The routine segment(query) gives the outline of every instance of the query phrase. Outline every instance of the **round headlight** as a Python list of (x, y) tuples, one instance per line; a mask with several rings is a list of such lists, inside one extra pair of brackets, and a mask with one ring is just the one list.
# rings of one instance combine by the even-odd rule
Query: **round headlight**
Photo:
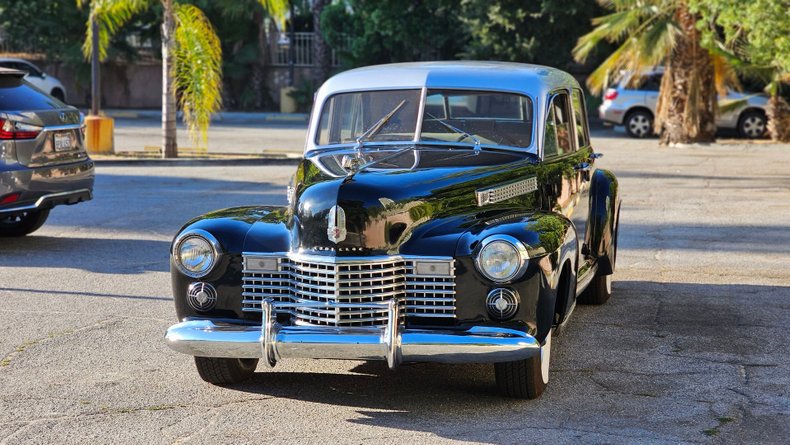
[(204, 231), (195, 231), (184, 233), (176, 243), (174, 251), (175, 262), (183, 273), (194, 278), (202, 277), (208, 274), (212, 269), (216, 263), (218, 252), (216, 246), (216, 241), (211, 235)]
[(527, 252), (523, 244), (514, 238), (504, 235), (496, 235), (485, 239), (482, 243), (476, 259), (476, 263), (479, 270), (486, 278), (498, 283), (510, 281), (519, 277), (525, 271), (528, 258)]

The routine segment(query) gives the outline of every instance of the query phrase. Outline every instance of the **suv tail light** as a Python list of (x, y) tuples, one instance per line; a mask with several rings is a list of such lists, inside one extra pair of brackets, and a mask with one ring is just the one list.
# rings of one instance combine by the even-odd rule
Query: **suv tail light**
[(6, 119), (0, 119), (0, 139), (8, 140), (21, 139), (35, 139), (41, 131), (43, 127), (27, 124)]
[(612, 88), (608, 89), (607, 89), (604, 95), (604, 100), (614, 100), (617, 98), (618, 94), (617, 90)]

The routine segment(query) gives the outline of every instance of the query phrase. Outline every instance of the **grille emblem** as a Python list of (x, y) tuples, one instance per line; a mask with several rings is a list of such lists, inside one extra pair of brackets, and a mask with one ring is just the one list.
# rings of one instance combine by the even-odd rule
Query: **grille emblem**
[(61, 122), (67, 122), (67, 114), (65, 112), (61, 112), (59, 115)]
[(341, 207), (336, 205), (331, 208), (328, 215), (328, 224), (327, 233), (328, 239), (336, 244), (346, 239), (347, 232), (346, 227), (346, 219), (345, 212)]

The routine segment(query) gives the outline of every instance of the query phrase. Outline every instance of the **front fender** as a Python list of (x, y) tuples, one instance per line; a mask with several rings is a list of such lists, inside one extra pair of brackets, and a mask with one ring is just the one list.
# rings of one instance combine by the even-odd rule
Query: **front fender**
[(598, 274), (607, 275), (614, 273), (615, 243), (615, 231), (619, 216), (620, 203), (618, 182), (614, 174), (607, 170), (597, 169), (591, 178), (590, 197), (590, 212), (589, 227), (590, 233), (589, 254), (597, 259), (598, 267)]
[[(516, 289), (521, 297), (522, 308), (519, 313), (527, 316), (526, 323), (535, 325), (537, 338), (542, 341), (555, 322), (555, 313), (562, 313), (570, 302), (558, 301), (557, 291), (563, 266), (568, 262), (571, 271), (575, 271), (578, 254), (578, 244), (574, 226), (570, 220), (559, 214), (548, 212), (539, 212), (527, 214), (516, 214), (481, 222), (477, 227), (464, 233), (457, 244), (456, 257), (474, 257), (476, 248), (482, 240), (492, 235), (503, 234), (511, 236), (522, 242), (527, 248), (530, 258), (530, 264), (523, 278), (508, 285)], [(480, 289), (465, 287), (464, 291), (485, 295), (491, 287), (497, 287), (474, 269), (473, 273), (477, 276)]]
[[(192, 220), (180, 229), (176, 237), (188, 230), (199, 229), (207, 231), (217, 239), (221, 252), (217, 264), (211, 272), (204, 277), (197, 279), (186, 276), (177, 268), (171, 255), (170, 259), (172, 287), (177, 315), (181, 320), (195, 316), (236, 319), (249, 318), (251, 314), (242, 312), (240, 297), (241, 292), (243, 263), (242, 253), (250, 249), (250, 239), (254, 237), (253, 250), (259, 246), (255, 243), (270, 245), (275, 249), (265, 251), (283, 251), (281, 246), (275, 243), (267, 244), (271, 239), (283, 238), (285, 212), (285, 207), (268, 206), (230, 208), (208, 213)], [(198, 312), (187, 303), (186, 296), (189, 285), (197, 281), (209, 283), (217, 290), (217, 299), (215, 308), (206, 312)], [(255, 228), (261, 226), (281, 226), (283, 230), (260, 230), (260, 236), (250, 235), (259, 233)], [(260, 316), (251, 316), (259, 320)]]

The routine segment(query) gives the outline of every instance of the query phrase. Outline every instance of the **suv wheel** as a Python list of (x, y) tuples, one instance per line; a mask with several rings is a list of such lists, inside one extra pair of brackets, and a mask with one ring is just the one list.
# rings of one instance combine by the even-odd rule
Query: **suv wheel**
[(743, 114), (740, 118), (738, 124), (738, 131), (741, 137), (746, 138), (754, 139), (762, 137), (765, 134), (767, 121), (765, 114), (759, 111), (750, 111)]
[(653, 117), (648, 111), (637, 110), (629, 113), (626, 117), (624, 123), (627, 132), (631, 137), (638, 138), (644, 138), (653, 134)]
[(19, 237), (27, 235), (39, 229), (45, 222), (49, 214), (49, 210), (30, 211), (9, 216), (4, 216), (0, 215), (0, 237)]

